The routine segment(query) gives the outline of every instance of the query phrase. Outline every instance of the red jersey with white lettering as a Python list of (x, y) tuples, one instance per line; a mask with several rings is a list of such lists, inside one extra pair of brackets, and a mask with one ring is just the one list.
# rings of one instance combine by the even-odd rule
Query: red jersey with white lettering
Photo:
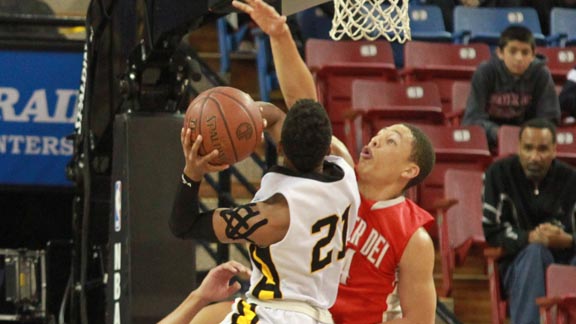
[(397, 275), (398, 265), (408, 242), (417, 229), (432, 221), (433, 217), (427, 212), (408, 199), (402, 196), (391, 200), (374, 202), (362, 198), (358, 214), (358, 218), (348, 244), (345, 267), (341, 276), (336, 303), (330, 310), (336, 324), (359, 323), (367, 324), (385, 322), (402, 316), (397, 289)]

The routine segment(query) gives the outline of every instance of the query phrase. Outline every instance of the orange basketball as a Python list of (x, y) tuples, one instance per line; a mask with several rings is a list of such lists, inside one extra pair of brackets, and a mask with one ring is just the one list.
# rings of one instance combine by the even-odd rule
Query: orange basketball
[(220, 155), (210, 163), (216, 165), (231, 164), (241, 161), (250, 155), (261, 142), (263, 127), (263, 121), (258, 106), (248, 94), (236, 88), (222, 86), (209, 89), (201, 93), (190, 103), (185, 114), (184, 127), (190, 127), (192, 140), (196, 139), (198, 133), (204, 137), (198, 154), (204, 155), (217, 149)]

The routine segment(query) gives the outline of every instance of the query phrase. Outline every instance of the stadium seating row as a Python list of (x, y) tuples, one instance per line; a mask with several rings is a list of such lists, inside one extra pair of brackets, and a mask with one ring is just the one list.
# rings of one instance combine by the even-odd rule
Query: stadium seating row
[[(420, 118), (419, 122), (458, 125), (462, 115), (469, 89), (468, 83), (479, 63), (490, 58), (490, 50), (486, 44), (476, 43), (469, 45), (412, 41), (405, 45), (404, 53), (405, 69), (395, 68), (391, 44), (385, 41), (335, 41), (310, 38), (306, 44), (306, 62), (315, 76), (320, 100), (327, 109), (333, 121), (335, 133), (340, 139), (345, 137), (344, 125), (348, 116), (375, 110), (380, 111), (377, 115), (370, 113), (368, 117), (373, 118), (395, 117), (411, 119)], [(537, 48), (537, 53), (546, 57), (548, 66), (559, 88), (564, 83), (568, 72), (575, 64), (576, 46), (564, 48)], [(364, 84), (353, 87), (354, 80), (384, 80), (397, 83), (389, 86), (368, 87)], [(357, 94), (355, 102), (352, 94), (355, 90)]]

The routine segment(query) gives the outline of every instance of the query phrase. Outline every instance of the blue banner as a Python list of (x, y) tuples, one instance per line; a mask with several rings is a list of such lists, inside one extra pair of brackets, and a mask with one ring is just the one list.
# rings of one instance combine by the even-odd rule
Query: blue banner
[(73, 124), (76, 117), (75, 111), (82, 66), (82, 52), (0, 50), (0, 185), (33, 185), (66, 186), (73, 185), (65, 176), (65, 167), (73, 153), (72, 141), (65, 138), (73, 132)]

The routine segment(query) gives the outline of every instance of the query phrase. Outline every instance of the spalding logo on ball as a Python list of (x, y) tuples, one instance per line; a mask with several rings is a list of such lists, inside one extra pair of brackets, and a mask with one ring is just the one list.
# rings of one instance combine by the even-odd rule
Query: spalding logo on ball
[(191, 137), (194, 141), (199, 133), (204, 138), (198, 154), (204, 155), (215, 149), (220, 153), (211, 163), (216, 165), (236, 163), (248, 157), (262, 141), (263, 122), (259, 107), (248, 94), (238, 89), (230, 87), (215, 87), (200, 93), (189, 105), (185, 114), (184, 127), (191, 128)]

